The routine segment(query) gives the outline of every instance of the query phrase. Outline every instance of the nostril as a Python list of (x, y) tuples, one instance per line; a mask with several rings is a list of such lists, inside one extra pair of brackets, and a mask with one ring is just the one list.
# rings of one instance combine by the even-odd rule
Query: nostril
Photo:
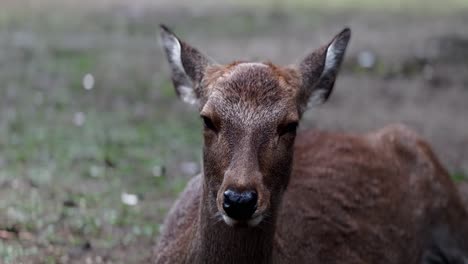
[(251, 206), (256, 206), (257, 200), (257, 193), (254, 191), (246, 191), (248, 192), (244, 192), (241, 194), (240, 203), (242, 203)]
[(257, 201), (258, 197), (257, 192), (253, 191), (245, 191), (240, 193), (235, 191), (231, 189), (224, 192), (224, 197), (223, 208), (227, 215), (235, 219), (242, 220), (248, 219), (252, 216), (255, 211), (257, 207)]
[(229, 204), (229, 205), (236, 202), (239, 198), (239, 194), (236, 192), (230, 189), (228, 189), (228, 190), (224, 192), (224, 203)]

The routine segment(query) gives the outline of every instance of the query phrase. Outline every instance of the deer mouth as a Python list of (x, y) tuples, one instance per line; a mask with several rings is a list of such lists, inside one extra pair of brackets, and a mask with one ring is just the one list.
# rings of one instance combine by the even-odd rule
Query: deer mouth
[(247, 219), (243, 219), (241, 220), (235, 219), (223, 213), (222, 214), (222, 218), (224, 222), (228, 225), (232, 227), (254, 227), (261, 223), (263, 219), (264, 219), (263, 214), (259, 213), (254, 214), (251, 218)]
[(264, 192), (258, 193), (255, 191), (246, 191), (238, 192), (228, 188), (227, 190), (218, 193), (217, 205), (218, 211), (218, 218), (231, 227), (254, 227), (259, 225), (269, 214), (269, 205), (268, 200), (264, 200), (268, 193)]

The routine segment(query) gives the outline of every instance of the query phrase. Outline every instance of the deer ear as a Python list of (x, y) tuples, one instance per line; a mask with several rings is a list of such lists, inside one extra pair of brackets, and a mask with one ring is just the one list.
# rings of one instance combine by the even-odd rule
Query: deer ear
[(194, 48), (180, 40), (169, 28), (163, 25), (160, 25), (161, 30), (160, 35), (160, 41), (165, 53), (171, 69), (171, 77), (178, 96), (184, 101), (190, 104), (194, 105), (198, 104), (203, 94), (200, 84), (204, 76), (204, 73), (206, 69), (212, 62), (200, 52)]
[(308, 105), (313, 104), (319, 104), (325, 102), (332, 92), (335, 80), (346, 51), (347, 45), (350, 39), (351, 33), (350, 28), (345, 28), (328, 44), (318, 49), (306, 57), (299, 65), (299, 69), (302, 81), (300, 99), (304, 108)]

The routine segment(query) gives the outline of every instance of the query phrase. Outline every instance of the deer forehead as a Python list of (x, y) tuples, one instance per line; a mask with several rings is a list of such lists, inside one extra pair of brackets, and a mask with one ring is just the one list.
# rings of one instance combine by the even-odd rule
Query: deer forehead
[(284, 91), (292, 95), (299, 86), (299, 76), (295, 69), (283, 68), (270, 63), (252, 62), (235, 62), (227, 65), (215, 65), (208, 68), (203, 82), (206, 87), (211, 90), (216, 88), (221, 89), (228, 89), (225, 87), (243, 87), (242, 91), (247, 92), (257, 91), (265, 93), (266, 90), (279, 93)]
[(246, 123), (259, 123), (270, 122), (279, 118), (289, 117), (293, 120), (297, 114), (296, 97), (298, 86), (297, 77), (293, 71), (280, 68), (272, 64), (267, 63), (247, 62), (235, 63), (225, 66), (219, 66), (208, 71), (207, 76), (208, 83), (206, 84), (210, 91), (208, 100), (202, 112), (208, 112), (215, 111), (225, 117)]

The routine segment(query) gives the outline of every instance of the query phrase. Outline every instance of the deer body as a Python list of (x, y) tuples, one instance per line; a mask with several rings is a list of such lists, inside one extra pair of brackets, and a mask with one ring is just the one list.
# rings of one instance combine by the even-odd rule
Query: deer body
[[(311, 132), (299, 136), (298, 141), (302, 139), (302, 144), (297, 144), (292, 179), (284, 197), (276, 232), (279, 245), (278, 250), (282, 263), (466, 263), (468, 259), (462, 260), (468, 251), (468, 219), (455, 187), (448, 174), (435, 157), (427, 143), (420, 139), (415, 133), (400, 125), (393, 125), (363, 136), (358, 136)], [(443, 250), (437, 257), (433, 256), (434, 245), (441, 242), (434, 236), (434, 232), (443, 232), (451, 241), (459, 246), (461, 256), (447, 257), (448, 261), (443, 262)], [(291, 245), (291, 241), (301, 241)]]
[(344, 30), (327, 45), (310, 54), (297, 66), (281, 67), (268, 63), (250, 63), (236, 62), (225, 66), (214, 63), (163, 27), (162, 40), (172, 72), (172, 79), (177, 92), (184, 101), (198, 106), (204, 123), (203, 173), (192, 179), (167, 216), (155, 253), (155, 263), (408, 263), (468, 263), (468, 216), (461, 202), (454, 184), (427, 144), (413, 132), (400, 125), (390, 126), (366, 135), (350, 135), (308, 131), (296, 135), (296, 128), (302, 114), (310, 103), (324, 102), (331, 93), (350, 35), (349, 30)]
[[(202, 193), (202, 174), (193, 178), (168, 216), (166, 230), (155, 252), (158, 257), (155, 263), (422, 263), (424, 256), (430, 253), (431, 243), (435, 243), (432, 232), (441, 229), (452, 234), (455, 243), (465, 243), (468, 236), (467, 215), (463, 209), (455, 188), (448, 175), (434, 156), (427, 144), (403, 126), (391, 126), (364, 136), (356, 136), (310, 131), (299, 134), (296, 143), (294, 165), (289, 185), (284, 195), (276, 225), (271, 222), (265, 224), (254, 231), (244, 228), (234, 229), (215, 219), (208, 219), (202, 215), (201, 201)], [(204, 241), (203, 230), (210, 232), (209, 240)], [(203, 242), (207, 243), (210, 249), (201, 250)], [(461, 260), (447, 263), (465, 263)]]

